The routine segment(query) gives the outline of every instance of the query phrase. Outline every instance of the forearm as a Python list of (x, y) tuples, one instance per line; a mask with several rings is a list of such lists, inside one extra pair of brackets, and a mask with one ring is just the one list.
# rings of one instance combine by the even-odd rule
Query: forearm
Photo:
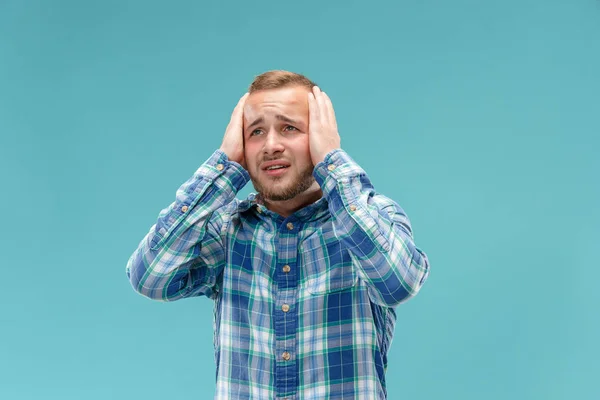
[(323, 163), (319, 163), (315, 169), (315, 176), (322, 188), (332, 214), (336, 235), (349, 250), (358, 267), (359, 276), (368, 285), (372, 300), (381, 305), (394, 306), (413, 296), (419, 291), (429, 272), (429, 263), (426, 255), (415, 246), (410, 223), (404, 211), (395, 203), (389, 199), (376, 193), (366, 173), (342, 150), (337, 150), (328, 154)]
[(175, 201), (159, 213), (158, 219), (131, 256), (127, 264), (126, 273), (134, 289), (139, 293), (149, 298), (166, 301), (170, 301), (197, 294), (211, 295), (213, 285), (224, 257), (220, 232), (226, 216), (218, 211), (232, 202), (238, 190), (242, 188), (248, 180), (247, 172), (236, 163), (229, 162), (223, 152), (217, 151), (177, 190)]

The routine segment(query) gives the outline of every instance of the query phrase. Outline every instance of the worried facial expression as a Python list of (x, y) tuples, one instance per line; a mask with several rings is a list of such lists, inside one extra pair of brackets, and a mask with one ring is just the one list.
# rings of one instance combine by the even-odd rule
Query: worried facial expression
[(289, 200), (309, 189), (315, 181), (312, 175), (314, 166), (310, 155), (308, 131), (309, 126), (308, 89), (300, 86), (263, 90), (252, 93), (247, 99), (244, 108), (244, 153), (247, 169), (256, 190), (267, 200), (276, 201)]

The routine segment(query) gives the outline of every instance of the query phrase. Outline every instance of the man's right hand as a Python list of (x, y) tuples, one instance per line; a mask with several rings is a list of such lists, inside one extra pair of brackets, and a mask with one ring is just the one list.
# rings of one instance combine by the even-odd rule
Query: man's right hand
[(230, 161), (234, 161), (240, 164), (245, 168), (246, 168), (244, 157), (243, 126), (243, 111), (244, 105), (249, 93), (246, 93), (239, 101), (232, 113), (231, 118), (226, 130), (220, 149), (226, 154)]

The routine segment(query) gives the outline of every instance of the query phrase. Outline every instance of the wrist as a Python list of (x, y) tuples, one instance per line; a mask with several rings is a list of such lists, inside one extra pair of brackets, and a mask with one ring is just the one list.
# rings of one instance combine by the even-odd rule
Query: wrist
[(313, 164), (315, 166), (320, 163), (324, 161), (330, 154), (337, 150), (340, 150), (340, 147), (332, 147), (327, 150), (320, 152), (314, 157), (312, 158)]
[(241, 161), (241, 157), (236, 157), (236, 152), (224, 146), (222, 146), (218, 149), (224, 153), (228, 160), (229, 161), (239, 162)]
[(225, 182), (228, 184), (224, 186), (230, 186), (234, 192), (236, 192), (243, 188), (250, 179), (249, 175), (245, 168), (240, 164), (234, 161), (230, 160), (226, 153), (220, 148), (214, 152), (208, 160), (204, 162), (197, 172), (198, 175), (206, 178), (211, 181), (214, 181), (221, 178), (222, 176), (226, 177)]

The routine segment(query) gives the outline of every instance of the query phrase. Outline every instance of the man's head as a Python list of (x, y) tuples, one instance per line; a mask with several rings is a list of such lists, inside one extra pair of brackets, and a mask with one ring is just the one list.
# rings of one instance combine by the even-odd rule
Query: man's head
[(280, 201), (289, 200), (304, 192), (316, 184), (312, 174), (314, 166), (311, 159), (308, 136), (309, 122), (308, 94), (316, 84), (302, 75), (284, 71), (270, 71), (256, 77), (249, 88), (250, 95), (246, 100), (244, 108), (244, 154), (246, 166), (256, 190), (268, 201)]

